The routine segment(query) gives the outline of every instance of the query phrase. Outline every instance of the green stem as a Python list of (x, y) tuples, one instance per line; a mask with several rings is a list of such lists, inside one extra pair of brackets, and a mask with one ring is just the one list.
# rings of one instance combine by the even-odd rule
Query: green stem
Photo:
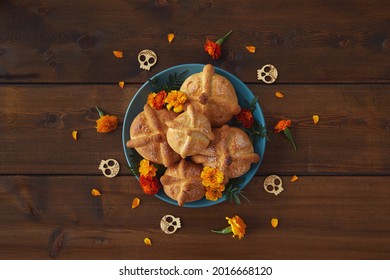
[(217, 231), (219, 230), (211, 230), (212, 232), (222, 234), (227, 234), (232, 233), (232, 229), (231, 226), (229, 226), (225, 228), (222, 230)]
[(101, 109), (96, 106), (95, 107), (98, 112), (100, 117), (104, 116), (105, 115), (106, 115)]
[(221, 38), (216, 41), (216, 44), (222, 45), (227, 38), (231, 35), (232, 31), (230, 31)]

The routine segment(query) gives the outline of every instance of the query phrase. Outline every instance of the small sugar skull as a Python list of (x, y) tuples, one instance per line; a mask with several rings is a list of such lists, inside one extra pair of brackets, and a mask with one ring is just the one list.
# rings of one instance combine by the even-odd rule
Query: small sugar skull
[(280, 194), (284, 189), (282, 187), (282, 181), (280, 177), (276, 175), (269, 175), (264, 181), (264, 188), (268, 193), (272, 193), (276, 196)]
[(157, 61), (157, 56), (154, 51), (147, 49), (145, 49), (140, 52), (138, 56), (138, 61), (140, 64), (140, 68), (149, 71), (151, 67), (155, 65)]
[(261, 69), (257, 70), (257, 74), (258, 80), (261, 80), (265, 83), (269, 84), (274, 83), (278, 76), (278, 72), (277, 70), (274, 66), (270, 64), (265, 64)]
[(173, 234), (179, 228), (181, 228), (181, 225), (180, 218), (172, 216), (173, 215), (165, 215), (161, 220), (160, 222), (160, 226), (163, 232), (167, 234)]
[(99, 167), (99, 168), (106, 177), (110, 178), (114, 177), (119, 173), (120, 167), (119, 162), (114, 159), (109, 159), (107, 160), (101, 160)]

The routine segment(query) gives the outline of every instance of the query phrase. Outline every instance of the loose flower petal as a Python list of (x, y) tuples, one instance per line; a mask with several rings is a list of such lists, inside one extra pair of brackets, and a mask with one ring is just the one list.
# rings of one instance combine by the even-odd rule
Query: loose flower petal
[(291, 179), (291, 182), (294, 182), (298, 180), (299, 179), (298, 176), (294, 175)]
[(284, 94), (280, 92), (276, 92), (275, 95), (276, 97), (280, 98), (284, 98)]
[(313, 115), (313, 118), (312, 116), (314, 124), (317, 124), (319, 121), (319, 116), (317, 115)]
[(174, 33), (169, 33), (167, 36), (168, 42), (171, 43), (175, 37)]
[(271, 224), (273, 228), (276, 228), (278, 225), (278, 219), (276, 218), (272, 218), (271, 220)]
[(146, 237), (145, 239), (144, 237), (144, 244), (147, 244), (145, 245), (151, 246), (152, 244), (151, 240), (150, 239)]
[(72, 133), (72, 138), (75, 140), (79, 139), (78, 138), (78, 131), (77, 130), (73, 130)]
[(117, 50), (113, 51), (114, 56), (117, 58), (123, 58), (123, 51), (122, 51)]
[(132, 209), (133, 209), (137, 208), (140, 204), (140, 199), (136, 197), (136, 198), (133, 199), (132, 205)]
[(119, 87), (123, 89), (125, 84), (124, 81), (121, 81), (118, 83)]
[(255, 53), (256, 49), (256, 47), (254, 46), (246, 46), (246, 49), (251, 53)]
[(94, 197), (99, 196), (101, 195), (101, 192), (98, 190), (94, 188), (91, 190), (91, 191), (92, 196), (96, 196)]

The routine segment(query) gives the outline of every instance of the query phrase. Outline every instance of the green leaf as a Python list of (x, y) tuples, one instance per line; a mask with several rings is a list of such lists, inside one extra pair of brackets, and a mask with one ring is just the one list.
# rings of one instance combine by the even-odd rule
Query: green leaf
[(190, 70), (185, 70), (179, 74), (175, 73), (168, 76), (168, 80), (163, 82), (160, 81), (157, 77), (153, 79), (149, 79), (149, 82), (151, 87), (151, 91), (154, 92), (159, 92), (163, 90), (164, 90), (168, 93), (172, 90), (176, 90), (180, 89), (180, 87), (189, 71)]
[(288, 140), (290, 141), (293, 146), (294, 150), (296, 151), (297, 149), (294, 141), (293, 138), (291, 131), (290, 132), (289, 128), (285, 128), (283, 131)]

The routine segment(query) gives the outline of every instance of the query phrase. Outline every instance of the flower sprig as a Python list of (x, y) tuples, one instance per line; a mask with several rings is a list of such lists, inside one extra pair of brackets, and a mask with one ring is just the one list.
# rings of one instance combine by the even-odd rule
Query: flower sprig
[(284, 134), (291, 143), (292, 144), (295, 151), (297, 150), (296, 144), (295, 143), (291, 132), (289, 129), (290, 126), (291, 128), (291, 120), (281, 120), (275, 125), (274, 129), (275, 133), (283, 132)]
[(256, 103), (258, 102), (258, 98), (256, 97), (255, 96), (249, 104), (246, 100), (246, 107), (241, 108), (241, 112), (234, 116), (234, 120), (235, 120), (237, 124), (241, 125), (243, 130), (248, 134), (252, 142), (256, 142), (257, 141), (259, 137), (264, 138), (268, 141), (270, 141), (269, 137), (267, 135), (267, 131), (265, 127), (266, 126), (261, 125), (259, 121), (254, 117), (254, 112), (256, 108)]
[(116, 129), (119, 121), (117, 116), (113, 115), (109, 115), (103, 112), (99, 107), (95, 106), (95, 107), (99, 114), (99, 119), (96, 120), (96, 131), (100, 133), (105, 133), (113, 131)]
[(231, 218), (227, 217), (226, 216), (226, 220), (228, 221), (229, 226), (221, 230), (212, 230), (212, 232), (222, 234), (226, 234), (233, 233), (233, 237), (238, 236), (239, 239), (241, 239), (245, 236), (246, 230), (246, 225), (243, 219), (241, 218), (237, 215)]
[(224, 36), (220, 38), (215, 42), (212, 41), (208, 39), (206, 39), (206, 41), (204, 45), (204, 49), (212, 58), (213, 59), (217, 59), (221, 56), (221, 52), (222, 46), (226, 39), (231, 35), (232, 31), (227, 32)]

